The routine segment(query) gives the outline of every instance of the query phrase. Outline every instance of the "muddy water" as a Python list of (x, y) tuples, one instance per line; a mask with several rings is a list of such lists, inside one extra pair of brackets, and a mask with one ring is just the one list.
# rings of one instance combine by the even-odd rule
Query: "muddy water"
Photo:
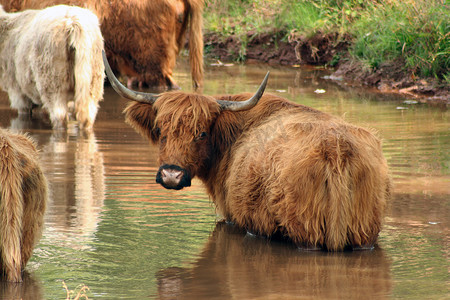
[[(394, 194), (379, 242), (379, 247), (373, 251), (335, 254), (301, 252), (289, 245), (248, 235), (230, 226), (216, 223), (215, 211), (200, 182), (194, 180), (192, 187), (179, 191), (167, 191), (155, 183), (157, 149), (151, 146), (125, 124), (121, 112), (127, 102), (107, 87), (93, 135), (79, 134), (72, 125), (67, 132), (54, 133), (45, 122), (21, 119), (10, 109), (5, 94), (0, 95), (0, 126), (20, 129), (28, 133), (38, 142), (44, 169), (50, 184), (50, 196), (45, 231), (28, 266), (24, 284), (17, 285), (1, 283), (0, 299), (66, 299), (68, 289), (71, 299), (84, 293), (91, 299), (290, 299), (366, 299), (445, 299), (449, 293), (449, 279), (450, 133), (449, 112), (445, 109), (403, 102), (410, 99), (376, 94), (364, 89), (357, 89), (323, 79), (327, 72), (322, 70), (254, 66), (208, 67), (204, 92), (208, 94), (231, 93), (255, 90), (267, 69), (271, 70), (268, 91), (298, 102), (341, 116), (351, 122), (376, 129), (384, 140), (384, 151), (390, 165), (395, 184)], [(177, 69), (176, 80), (189, 92), (190, 81), (187, 69), (181, 64)]]

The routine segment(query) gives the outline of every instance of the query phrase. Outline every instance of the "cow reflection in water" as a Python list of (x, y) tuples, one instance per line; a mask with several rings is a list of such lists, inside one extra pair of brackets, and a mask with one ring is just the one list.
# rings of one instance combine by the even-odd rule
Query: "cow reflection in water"
[(158, 291), (160, 299), (210, 299), (214, 298), (233, 299), (292, 299), (296, 298), (309, 299), (361, 299), (369, 296), (378, 299), (388, 299), (391, 291), (390, 265), (382, 250), (333, 253), (299, 251), (294, 246), (290, 247), (283, 243), (249, 235), (236, 227), (222, 222), (217, 224), (215, 229), (199, 259), (192, 268), (171, 268), (160, 271), (157, 275), (158, 279)]
[[(73, 137), (67, 136), (60, 137), (52, 136), (49, 144), (45, 145), (42, 152), (43, 159), (52, 170), (50, 171), (53, 184), (51, 186), (49, 214), (49, 223), (56, 227), (63, 229), (68, 229), (72, 232), (93, 233), (96, 229), (99, 218), (99, 214), (103, 205), (105, 192), (104, 179), (104, 169), (102, 153), (97, 151), (96, 137), (92, 134), (86, 137), (80, 136)], [(73, 178), (74, 182), (67, 182)]]
[(54, 230), (43, 234), (48, 238), (60, 238), (51, 235), (65, 234), (60, 240), (66, 242), (76, 238), (77, 242), (70, 243), (71, 247), (75, 248), (86, 243), (80, 242), (80, 238), (90, 239), (96, 230), (105, 196), (104, 169), (103, 153), (98, 151), (97, 141), (93, 132), (77, 132), (76, 127), (70, 126), (67, 131), (47, 131), (43, 134), (33, 134), (35, 128), (50, 129), (49, 124), (40, 120), (20, 116), (11, 121), (11, 128), (18, 130), (29, 131), (39, 146), (42, 165), (49, 182), (49, 200), (46, 218), (46, 227)]
[(33, 299), (37, 300), (44, 299), (43, 294), (43, 290), (42, 285), (39, 281), (34, 278), (34, 276), (25, 271), (23, 274), (23, 280), (20, 284), (8, 282), (0, 281), (0, 299), (22, 299), (24, 300)]

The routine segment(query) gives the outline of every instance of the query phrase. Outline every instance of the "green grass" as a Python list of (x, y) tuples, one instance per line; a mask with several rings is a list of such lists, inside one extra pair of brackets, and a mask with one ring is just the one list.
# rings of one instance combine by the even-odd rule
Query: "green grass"
[(348, 51), (353, 59), (363, 62), (368, 68), (377, 69), (380, 65), (395, 61), (404, 63), (405, 71), (409, 71), (419, 77), (433, 77), (450, 84), (450, 1), (444, 0), (322, 0), (206, 0), (205, 19), (205, 32), (217, 32), (224, 36), (234, 35), (242, 39), (244, 47), (247, 42), (247, 33), (257, 33), (279, 31), (286, 32), (286, 36), (293, 32), (307, 37), (319, 33), (330, 33), (351, 34), (354, 38), (353, 44)]
[(304, 1), (262, 0), (207, 0), (204, 17), (206, 30), (212, 32), (218, 32), (224, 35), (230, 34), (234, 34), (238, 36), (246, 34), (248, 32), (254, 32), (258, 33), (276, 30), (280, 31), (282, 30), (287, 31), (300, 29), (303, 32), (313, 33), (318, 27), (325, 26), (328, 21), (324, 19), (319, 5), (313, 2)]
[(450, 24), (449, 20), (450, 10), (436, 1), (416, 1), (391, 2), (386, 1), (367, 10), (359, 20), (352, 25), (351, 32), (355, 37), (355, 42), (350, 51), (354, 57), (364, 62), (372, 68), (376, 68), (382, 63), (402, 59), (405, 64), (405, 68), (410, 70), (419, 77), (435, 77), (439, 79), (449, 80), (450, 58)]
[(356, 0), (334, 1), (312, 0), (206, 0), (206, 7), (204, 16), (206, 29), (207, 31), (218, 32), (225, 34), (239, 34), (251, 31), (262, 32), (275, 29), (288, 31), (295, 30), (307, 34), (312, 34), (318, 30), (326, 32), (336, 31), (338, 30), (342, 31), (348, 28), (348, 24), (358, 17), (359, 11), (363, 10), (365, 3), (373, 3), (370, 1)]

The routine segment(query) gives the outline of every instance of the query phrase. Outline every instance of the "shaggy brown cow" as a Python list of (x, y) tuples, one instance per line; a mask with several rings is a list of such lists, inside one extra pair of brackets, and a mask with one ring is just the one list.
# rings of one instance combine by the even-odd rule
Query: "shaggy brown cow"
[(8, 281), (18, 282), (22, 280), (21, 273), (32, 254), (33, 248), (38, 241), (42, 233), (44, 214), (46, 208), (47, 194), (47, 182), (40, 167), (36, 148), (32, 140), (25, 136), (11, 133), (6, 130), (0, 129), (0, 254), (0, 261), (1, 271), (6, 277)]
[(219, 212), (226, 219), (251, 232), (268, 236), (278, 233), (285, 235), (302, 248), (336, 251), (346, 248), (371, 248), (375, 244), (381, 225), (390, 189), (387, 163), (382, 153), (380, 140), (367, 130), (347, 123), (336, 117), (273, 95), (262, 96), (268, 75), (255, 95), (243, 94), (214, 97), (178, 92), (167, 92), (157, 96), (150, 94), (133, 92), (120, 84), (112, 73), (104, 56), (105, 67), (109, 79), (118, 93), (136, 101), (125, 108), (126, 120), (138, 132), (160, 146), (160, 166), (156, 181), (168, 189), (180, 189), (190, 185), (191, 178), (197, 176), (203, 181)]
[(139, 0), (0, 0), (6, 11), (14, 11), (28, 9), (40, 9), (58, 4), (75, 5), (88, 8), (97, 14), (101, 25), (101, 29), (105, 42), (105, 48), (114, 70), (128, 77), (128, 85), (131, 86), (135, 82), (144, 83), (152, 87), (169, 88), (178, 88), (172, 76), (178, 54), (185, 42), (185, 33), (189, 25), (189, 57), (193, 82), (195, 87), (201, 86), (203, 79), (203, 47), (202, 22), (203, 0), (153, 0), (149, 1)]

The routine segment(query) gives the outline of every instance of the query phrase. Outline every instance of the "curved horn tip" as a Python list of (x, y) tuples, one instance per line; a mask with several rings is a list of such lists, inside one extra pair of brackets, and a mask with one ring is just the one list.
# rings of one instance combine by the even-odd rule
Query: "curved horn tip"
[(260, 86), (260, 90), (261, 88), (263, 93), (265, 89), (267, 84), (270, 73), (270, 71), (267, 71), (267, 72)]
[(119, 81), (114, 74), (111, 68), (107, 59), (106, 54), (104, 50), (102, 50), (102, 55), (106, 74), (114, 90), (121, 96), (125, 98), (139, 102), (151, 104), (155, 102), (159, 96), (151, 93), (145, 93), (141, 92), (133, 91), (127, 88), (123, 85)]
[(258, 103), (262, 96), (265, 90), (267, 84), (270, 71), (268, 71), (265, 76), (257, 91), (256, 92), (252, 97), (245, 101), (239, 102), (241, 101), (235, 101), (217, 100), (223, 112), (225, 110), (234, 111), (240, 111), (247, 110), (252, 108)]
[(267, 83), (270, 73), (270, 71), (267, 71), (267, 72), (263, 80), (264, 83)]

